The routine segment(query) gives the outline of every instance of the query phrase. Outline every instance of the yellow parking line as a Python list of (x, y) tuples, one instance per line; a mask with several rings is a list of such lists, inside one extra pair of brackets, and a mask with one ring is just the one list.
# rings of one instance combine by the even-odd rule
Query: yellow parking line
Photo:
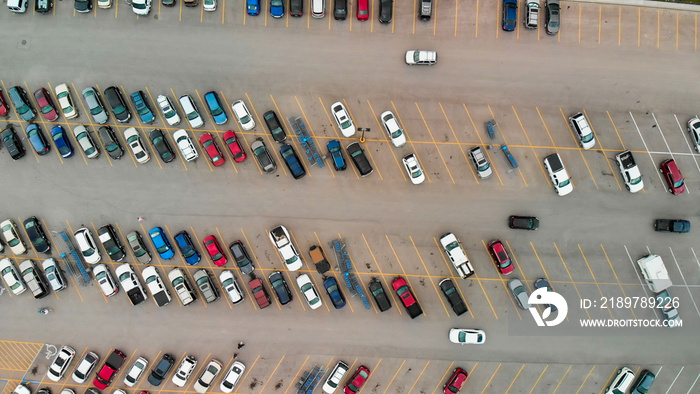
[(642, 46), (641, 45), (641, 7), (639, 7), (638, 10), (638, 47)]
[(496, 21), (495, 25), (496, 29), (496, 38), (499, 38), (499, 30), (501, 29), (500, 22), (501, 17), (502, 13), (501, 6), (500, 2), (497, 4)]
[(618, 46), (622, 45), (621, 44), (621, 40), (622, 24), (622, 8), (620, 5), (619, 9), (618, 26)]
[(387, 394), (386, 393), (395, 379), (398, 374), (401, 370), (402, 368), (405, 364), (406, 360), (404, 360), (395, 373), (390, 381), (387, 385), (386, 389), (384, 390), (383, 394)]
[(266, 386), (270, 381), (272, 377), (275, 373), (281, 364), (285, 357), (285, 355), (283, 355), (281, 359), (276, 366), (270, 376), (270, 378), (268, 378), (261, 388), (260, 392), (263, 393), (266, 391), (264, 389)]
[[(301, 365), (299, 369), (292, 380), (290, 381), (292, 382), (296, 382), (298, 377), (303, 369), (303, 368), (308, 361), (308, 360), (310, 357), (311, 356), (307, 356), (305, 360)], [(285, 392), (286, 393), (294, 386), (290, 384)]]
[[(389, 149), (393, 156), (401, 174), (404, 180), (407, 181), (406, 175), (404, 170), (399, 162), (397, 157), (393, 149), (393, 143), (387, 139), (374, 139), (378, 141), (384, 141), (388, 143)], [(373, 108), (369, 100), (367, 100), (368, 105), (370, 109), (377, 124), (378, 129), (381, 130), (383, 128), (379, 121), (379, 118)]]
[(455, 19), (454, 30), (454, 34), (455, 38), (457, 36), (458, 16), (458, 11), (459, 7), (458, 6), (459, 2), (457, 1), (455, 1)]
[[(243, 229), (244, 228), (241, 228), (241, 232), (245, 240), (247, 245), (251, 245)], [(245, 248), (248, 250), (253, 254), (253, 257), (257, 263), (258, 260), (253, 249), (251, 248)]]
[[(527, 140), (529, 145), (531, 148), (533, 155), (533, 157), (537, 157), (537, 152), (536, 154), (535, 148), (531, 141), (519, 116), (514, 106), (511, 106), (511, 107), (520, 126)], [(545, 181), (549, 181), (549, 179), (543, 167), (543, 163), (541, 161), (537, 160), (538, 164), (539, 162), (539, 167), (545, 179)]]
[[(461, 103), (471, 123), (475, 133), (480, 141), (480, 145), (484, 146), (486, 148), (488, 144), (485, 144), (477, 129), (472, 117), (464, 103)], [(495, 164), (493, 159), (489, 153), (489, 149), (484, 149), (483, 150), (484, 154), (487, 156), (492, 167), (502, 186), (504, 185), (499, 173), (497, 169), (494, 164)]]
[(558, 152), (558, 148), (556, 144), (553, 139), (553, 138), (541, 113), (538, 107), (535, 107), (538, 114), (544, 127), (555, 150), (556, 151)]
[(244, 375), (243, 375), (240, 380), (242, 383), (247, 376), (257, 363), (261, 356), (259, 354), (254, 361), (251, 365), (251, 366), (246, 368)]
[[(602, 244), (600, 244), (602, 250), (609, 265), (622, 292), (624, 297), (626, 298), (627, 297), (623, 287), (619, 280), (619, 278), (614, 268), (613, 267), (608, 255)], [(632, 307), (630, 305), (629, 309), (632, 313), (635, 319), (637, 318)]]
[[(600, 150), (603, 155), (605, 155), (605, 150), (600, 139), (599, 139), (597, 134), (592, 124), (592, 123), (589, 122), (589, 126), (590, 126), (592, 131), (594, 134), (596, 140), (600, 146)], [(605, 160), (607, 163), (610, 169), (614, 179), (615, 179), (620, 191), (622, 191), (621, 185), (620, 184), (616, 176), (614, 175), (617, 171), (614, 170), (611, 163), (611, 160)], [(585, 109), (583, 111), (587, 119), (590, 119)]]
[[(560, 107), (560, 111), (565, 123), (566, 124), (570, 134), (576, 145), (578, 145), (579, 144), (575, 137), (574, 138), (574, 133), (568, 121), (568, 119), (564, 113), (562, 108)], [(588, 163), (583, 154), (583, 149), (577, 149), (579, 152), (583, 160), (594, 183), (594, 184), (598, 190), (599, 188)]]
[(626, 150), (625, 144), (624, 143), (613, 120), (609, 112), (610, 111), (606, 111), (607, 114), (616, 133), (621, 144), (623, 148), (623, 150)]
[(55, 111), (60, 114), (58, 119), (63, 119), (62, 121), (58, 120), (57, 123), (65, 124), (68, 131), (66, 133), (66, 138), (70, 140), (69, 134), (73, 136), (76, 142), (76, 146), (75, 150), (79, 151), (81, 156), (83, 159), (85, 164), (88, 165), (88, 162), (85, 153), (81, 147), (74, 134), (70, 127), (70, 123), (68, 119), (66, 119), (60, 106), (58, 99), (55, 95), (54, 90), (50, 82), (47, 82), (49, 95), (50, 95), (56, 105)]
[(463, 148), (461, 143), (460, 143), (458, 138), (444, 109), (441, 103), (439, 101), (438, 104), (453, 135), (464, 157), (468, 167), (477, 183), (478, 184), (480, 183), (474, 169)]
[[(373, 253), (364, 234), (361, 234), (366, 245), (370, 253), (375, 264), (380, 272), (380, 276), (384, 279), (384, 274)], [(394, 304), (397, 305), (396, 310), (398, 310), (400, 314), (402, 316), (402, 312), (400, 307), (398, 307), (397, 301), (394, 295), (394, 291), (387, 291), (390, 295)]]
[(442, 383), (449, 372), (452, 371), (452, 367), (454, 366), (455, 362), (451, 362), (450, 366), (447, 369), (442, 376), (442, 377), (438, 382), (433, 391), (433, 392), (437, 392), (438, 389)]
[[(580, 293), (574, 281), (568, 268), (558, 247), (554, 241), (553, 244), (568, 275), (577, 293), (579, 298), (582, 298)], [(590, 315), (587, 308), (585, 311), (589, 319), (590, 319)]]
[(408, 391), (408, 393), (412, 393), (413, 391), (413, 389), (422, 376), (425, 371), (429, 365), (431, 361), (429, 360), (423, 368), (414, 383)]
[[(443, 298), (437, 288), (434, 281), (431, 279), (430, 281), (434, 288), (439, 299), (445, 310), (447, 317), (451, 316), (450, 315), (448, 310), (443, 300)], [(409, 237), (418, 257), (422, 264), (427, 274), (429, 275), (429, 273), (426, 265), (420, 254), (414, 241), (410, 235), (409, 236)]]
[(523, 363), (520, 369), (511, 382), (511, 383), (505, 393), (506, 394), (508, 394), (513, 385), (521, 373), (525, 366)]
[(419, 114), (421, 117), (426, 128), (430, 135), (444, 165), (445, 166), (449, 176), (453, 183), (455, 185), (455, 181), (450, 171), (442, 154), (436, 141), (433, 136), (429, 126), (428, 125), (426, 120), (423, 115), (417, 102), (413, 102), (418, 110)]
[(528, 291), (530, 291), (530, 287), (528, 283), (529, 281), (526, 276), (524, 272), (519, 264), (514, 252), (513, 253), (513, 249), (507, 240), (506, 239), (506, 244), (508, 248), (510, 251), (511, 256), (515, 262), (515, 263), (523, 276), (523, 278), (525, 282), (525, 284), (528, 289)]
[[(127, 101), (126, 105), (133, 114), (133, 116), (137, 121), (139, 127), (143, 133), (143, 138), (146, 142), (146, 146), (150, 147), (150, 152), (155, 156), (159, 156), (156, 149), (153, 146), (150, 140), (148, 133), (141, 122), (140, 117), (137, 110), (134, 107), (132, 112), (130, 103), (127, 103), (132, 100), (124, 100)], [(162, 171), (163, 168), (160, 162), (160, 157), (153, 157), (152, 159), (157, 163)], [(126, 91), (120, 84), (120, 88), (123, 92), (127, 92)], [(141, 133), (138, 133), (139, 130), (137, 128), (137, 132), (141, 138)], [(151, 125), (145, 125), (149, 127)]]
[(568, 374), (572, 367), (572, 365), (569, 366), (569, 367), (558, 383), (555, 389), (552, 394), (555, 394), (560, 386), (561, 384), (564, 380)]
[[(473, 319), (474, 316), (467, 300), (459, 286), (456, 285), (455, 287), (464, 301), (468, 311)], [(440, 253), (441, 256), (447, 268), (448, 273), (451, 273), (452, 271), (449, 264), (448, 264), (446, 259), (444, 253)], [(437, 240), (434, 236), (433, 239), (438, 249), (442, 249)], [(456, 277), (450, 275), (449, 277), (455, 282), (461, 278)], [(482, 289), (483, 291), (483, 286)], [(495, 315), (495, 310), (494, 313)]]
[[(414, 288), (412, 284), (411, 284), (404, 268), (388, 236), (389, 235), (385, 235), (386, 238), (392, 251), (400, 266), (403, 273), (404, 278), (407, 282), (409, 285), (412, 292), (414, 293), (414, 297), (419, 305), (421, 304), (414, 290), (412, 289)], [(424, 309), (424, 315), (427, 316), (427, 314)]]
[[(154, 105), (156, 108), (155, 112), (157, 113), (163, 124), (165, 132), (163, 133), (170, 142), (171, 146), (174, 146), (174, 152), (179, 150), (177, 143), (173, 138), (171, 134), (167, 132), (170, 129), (175, 129), (167, 126), (169, 125), (164, 118), (162, 112), (159, 107), (157, 102), (154, 100), (149, 88), (146, 86), (147, 93), (152, 103), (156, 103)], [(181, 154), (176, 156), (178, 156), (186, 171), (188, 171), (188, 167), (184, 158)]]
[[(120, 141), (120, 145), (124, 147), (124, 151), (128, 153), (136, 169), (138, 167), (137, 163), (130, 148), (126, 142), (124, 138), (123, 132), (119, 128), (120, 126), (116, 120), (117, 119), (112, 120), (113, 131), (115, 131), (115, 138), (119, 141), (123, 140), (124, 141), (123, 145)], [(98, 92), (101, 96), (104, 96), (103, 91), (96, 83), (95, 87)], [(109, 110), (105, 108), (105, 111), (108, 112)], [(125, 125), (126, 128), (130, 126)]]
[(489, 387), (491, 382), (497, 373), (500, 369), (502, 365), (503, 364), (499, 363), (498, 367), (497, 367), (481, 392), (481, 394), (483, 394)]
[(581, 35), (582, 17), (582, 6), (583, 5), (579, 4), (578, 23), (578, 43), (582, 42), (581, 41)]
[(547, 364), (541, 373), (536, 381), (533, 385), (531, 389), (528, 393), (528, 394), (532, 394), (532, 393), (544, 374), (547, 370), (549, 366), (549, 364)]

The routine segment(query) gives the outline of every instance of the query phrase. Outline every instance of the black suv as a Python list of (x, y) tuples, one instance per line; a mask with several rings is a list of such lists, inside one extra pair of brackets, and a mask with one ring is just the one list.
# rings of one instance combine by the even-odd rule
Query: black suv
[(386, 24), (390, 23), (392, 19), (393, 5), (393, 0), (380, 0), (379, 18), (378, 19), (380, 23)]
[(32, 216), (23, 222), (26, 232), (30, 240), (37, 252), (44, 253), (50, 253), (50, 244), (43, 230), (41, 223), (36, 217)]
[(170, 146), (163, 132), (159, 129), (153, 129), (149, 134), (150, 139), (161, 159), (165, 163), (171, 162), (175, 158), (175, 154), (173, 150)]
[(237, 240), (229, 245), (229, 249), (237, 265), (243, 274), (250, 274), (254, 271), (254, 267), (251, 260), (249, 255), (241, 240)]
[(174, 366), (175, 360), (171, 355), (166, 353), (162, 357), (156, 366), (152, 369), (150, 374), (147, 380), (154, 386), (159, 386), (165, 378), (169, 370)]
[(103, 126), (98, 129), (98, 134), (107, 152), (112, 159), (119, 159), (124, 155), (124, 151), (110, 126)]
[(288, 0), (290, 1), (289, 6), (290, 8), (289, 15), (295, 17), (301, 17), (303, 14), (303, 0)]
[(22, 144), (13, 129), (12, 125), (8, 125), (6, 129), (1, 133), (2, 140), (10, 155), (14, 160), (18, 160), (25, 155), (25, 150)]
[(335, 0), (334, 3), (334, 18), (337, 20), (345, 20), (347, 16), (347, 0)]
[(451, 279), (447, 278), (440, 281), (439, 284), (441, 290), (447, 299), (453, 310), (457, 316), (459, 316), (467, 312), (468, 310), (462, 298)]
[(112, 260), (117, 261), (123, 260), (125, 256), (125, 252), (111, 224), (108, 224), (98, 229), (98, 237), (104, 248)]
[(375, 277), (369, 282), (368, 287), (374, 298), (378, 308), (382, 312), (389, 310), (391, 308), (391, 304), (389, 299), (385, 291), (381, 282)]
[(349, 156), (362, 177), (364, 177), (372, 173), (373, 169), (362, 148), (359, 143), (353, 142), (346, 147), (346, 150)]
[(292, 301), (293, 298), (286, 281), (285, 280), (283, 275), (280, 271), (276, 271), (269, 275), (270, 284), (275, 294), (281, 305), (284, 305)]
[(104, 92), (105, 97), (115, 117), (119, 122), (124, 123), (130, 121), (131, 115), (120, 89), (114, 86), (109, 86)]
[(286, 133), (282, 126), (282, 125), (274, 111), (266, 111), (263, 116), (267, 127), (273, 138), (276, 142), (281, 143), (285, 141), (287, 137)]

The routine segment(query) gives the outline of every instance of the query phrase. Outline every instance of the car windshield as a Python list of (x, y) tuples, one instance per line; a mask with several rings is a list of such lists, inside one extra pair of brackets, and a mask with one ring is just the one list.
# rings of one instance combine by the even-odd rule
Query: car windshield
[(411, 173), (412, 178), (419, 178), (421, 175), (422, 177), (422, 171), (417, 167), (415, 167)]
[(124, 106), (120, 105), (115, 108), (114, 109), (115, 114), (119, 115), (125, 112), (126, 112), (126, 108)]
[(594, 138), (594, 134), (592, 133), (589, 134), (582, 137), (582, 142), (589, 142), (593, 140)]
[(52, 111), (54, 109), (49, 105), (47, 105), (41, 108), (42, 113), (46, 114)]
[(299, 256), (295, 255), (289, 258), (290, 259), (285, 260), (286, 264), (291, 264), (297, 261)]
[(564, 187), (570, 184), (570, 180), (568, 179), (566, 180), (565, 180), (559, 183), (559, 187)]
[(229, 137), (229, 138), (225, 140), (225, 143), (228, 145), (235, 143), (236, 143), (236, 140), (235, 136), (233, 136)]
[(250, 122), (251, 117), (247, 114), (240, 118), (241, 123), (243, 123), (245, 124)]
[(282, 0), (271, 0), (271, 1), (270, 5), (274, 7), (282, 7), (283, 5)]
[(634, 178), (630, 179), (630, 184), (635, 185), (640, 183), (641, 181), (642, 183), (642, 177), (641, 176)]
[(129, 272), (125, 272), (119, 276), (119, 281), (122, 282), (131, 278), (131, 274)]
[(198, 113), (193, 111), (193, 112), (188, 113), (187, 116), (188, 120), (193, 120), (199, 117)]
[(679, 188), (684, 184), (684, 180), (682, 179), (681, 179), (678, 181), (673, 183), (674, 188)]
[(95, 277), (98, 281), (99, 282), (106, 278), (106, 272), (104, 271), (102, 271), (95, 275)]
[(400, 137), (402, 134), (402, 130), (400, 129), (398, 129), (391, 134), (391, 138), (395, 139), (396, 138)]
[(223, 113), (223, 110), (219, 107), (212, 109), (211, 113), (212, 113), (213, 116), (218, 116)]
[(132, 4), (133, 8), (138, 9), (144, 9), (146, 8), (146, 4), (144, 3), (132, 2)]
[(356, 150), (358, 151), (354, 151), (351, 155), (352, 157), (356, 157), (362, 154), (363, 153), (362, 150)]
[(101, 107), (96, 105), (97, 106), (92, 107), (90, 111), (92, 115), (97, 115), (103, 112)]
[(489, 169), (490, 165), (489, 163), (486, 163), (478, 167), (479, 172), (480, 171), (484, 171), (488, 169)]
[(169, 106), (167, 106), (164, 110), (164, 114), (166, 118), (170, 118), (176, 115), (177, 115), (176, 111), (174, 110)]
[(345, 129), (351, 126), (352, 124), (352, 123), (349, 119), (346, 121), (341, 123), (341, 127), (344, 129)]

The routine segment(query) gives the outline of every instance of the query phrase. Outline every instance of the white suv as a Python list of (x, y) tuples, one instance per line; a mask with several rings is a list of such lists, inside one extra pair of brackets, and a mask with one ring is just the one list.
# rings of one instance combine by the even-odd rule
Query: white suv
[(547, 156), (544, 160), (544, 166), (548, 173), (551, 181), (557, 194), (560, 196), (566, 195), (572, 192), (574, 188), (569, 176), (561, 160), (560, 156), (556, 153)]
[(301, 257), (292, 242), (289, 232), (284, 226), (280, 225), (272, 229), (269, 233), (270, 240), (277, 249), (285, 264), (289, 271), (296, 271), (303, 267)]
[(605, 393), (620, 394), (625, 394), (629, 388), (632, 384), (635, 377), (634, 373), (629, 367), (624, 367), (619, 370), (617, 375), (610, 386), (605, 389)]
[(204, 122), (200, 115), (194, 102), (189, 95), (184, 95), (179, 98), (180, 105), (181, 105), (186, 117), (192, 128), (199, 128), (203, 126)]
[(592, 129), (589, 124), (589, 123), (584, 114), (580, 112), (568, 118), (572, 128), (573, 128), (576, 133), (581, 147), (586, 150), (593, 148), (595, 145), (595, 137)]

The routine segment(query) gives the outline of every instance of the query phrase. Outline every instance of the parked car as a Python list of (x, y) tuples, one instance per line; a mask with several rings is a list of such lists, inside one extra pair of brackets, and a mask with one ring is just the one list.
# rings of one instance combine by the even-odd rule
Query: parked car
[(188, 355), (183, 358), (180, 365), (172, 378), (172, 383), (179, 387), (183, 387), (186, 383), (189, 378), (196, 367), (198, 363), (197, 359), (192, 355)]
[(82, 255), (85, 261), (89, 264), (94, 265), (100, 262), (101, 256), (98, 250), (94, 240), (90, 232), (87, 228), (84, 227), (77, 230), (74, 235), (78, 248)]
[(347, 0), (334, 0), (334, 19), (337, 20), (345, 20), (347, 16)]
[(286, 140), (287, 136), (282, 124), (274, 111), (271, 110), (264, 113), (263, 118), (270, 133), (273, 139), (277, 142), (281, 143)]
[(213, 383), (216, 378), (219, 374), (223, 368), (222, 363), (217, 360), (212, 359), (209, 363), (204, 369), (196, 381), (193, 386), (194, 390), (199, 393), (202, 394), (206, 393)]
[(63, 158), (68, 158), (73, 156), (73, 151), (71, 143), (69, 139), (62, 126), (57, 125), (52, 128), (51, 133), (52, 138), (56, 147)]
[(439, 281), (439, 286), (445, 297), (448, 301), (456, 315), (460, 316), (468, 311), (465, 303), (453, 282), (450, 278), (446, 278)]
[(110, 126), (103, 126), (98, 129), (98, 134), (108, 154), (111, 158), (116, 160), (121, 158), (124, 154), (124, 150), (121, 145)]
[(214, 264), (220, 267), (226, 264), (227, 260), (225, 255), (216, 238), (214, 235), (210, 235), (203, 239), (203, 244), (209, 255), (211, 259)]
[(146, 369), (149, 363), (147, 359), (143, 357), (139, 357), (132, 365), (128, 371), (124, 379), (124, 384), (129, 387), (135, 386)]
[(173, 138), (175, 141), (177, 146), (181, 152), (184, 159), (188, 162), (192, 161), (198, 158), (198, 153), (190, 138), (187, 133), (185, 129), (180, 129), (173, 133)]
[(174, 254), (171, 247), (170, 243), (166, 235), (161, 227), (154, 227), (149, 231), (149, 235), (154, 246), (159, 255), (163, 259), (168, 260), (173, 258)]
[(251, 145), (251, 149), (259, 165), (263, 172), (268, 173), (273, 173), (276, 169), (276, 165), (274, 160), (270, 154), (264, 143), (262, 139), (258, 137)]
[(517, 23), (517, 9), (518, 5), (517, 0), (503, 0), (503, 6), (502, 27), (504, 31), (511, 31), (515, 30)]
[(9, 98), (13, 105), (17, 113), (22, 120), (26, 122), (30, 122), (36, 117), (36, 113), (31, 103), (28, 98), (26, 91), (20, 86), (12, 86), (8, 91)]
[(253, 129), (255, 126), (255, 122), (253, 119), (251, 114), (242, 100), (236, 100), (232, 105), (232, 111), (234, 115), (238, 121), (242, 129), (246, 131)]
[(260, 9), (260, 0), (246, 0), (246, 10), (248, 15), (255, 16), (259, 15)]
[(292, 146), (288, 144), (284, 144), (280, 149), (280, 154), (288, 168), (294, 179), (300, 179), (306, 175), (306, 171), (299, 157)]
[(628, 367), (624, 367), (619, 369), (617, 374), (609, 387), (606, 387), (605, 392), (608, 393), (618, 394), (619, 393), (626, 393), (632, 384), (634, 380), (635, 376), (634, 372)]
[(585, 151), (594, 147), (596, 142), (594, 133), (586, 117), (583, 113), (579, 112), (569, 118), (569, 122), (577, 137), (579, 141), (579, 144)]
[(190, 95), (184, 95), (179, 98), (180, 104), (191, 127), (196, 129), (201, 127), (205, 124), (197, 109), (196, 105)]
[(127, 295), (132, 305), (135, 306), (142, 304), (147, 299), (147, 295), (132, 266), (128, 262), (120, 265), (115, 269), (115, 273), (124, 291)]
[(205, 152), (214, 166), (221, 166), (226, 162), (225, 158), (221, 152), (212, 134), (210, 133), (203, 133), (200, 137), (199, 141), (202, 146), (202, 148)]
[(5, 242), (10, 248), (13, 254), (18, 255), (26, 253), (27, 250), (24, 241), (20, 237), (16, 227), (12, 219), (8, 219), (0, 223), (0, 227)]
[(355, 134), (356, 130), (352, 120), (347, 110), (342, 102), (337, 102), (331, 105), (331, 111), (338, 127), (344, 137), (351, 137)]
[(236, 264), (243, 274), (250, 274), (254, 271), (254, 267), (249, 255), (241, 240), (237, 240), (229, 245), (229, 249), (234, 260)]
[(98, 229), (98, 236), (103, 247), (112, 260), (117, 262), (123, 260), (126, 254), (111, 224), (106, 224), (108, 225), (103, 226)]
[(224, 291), (228, 296), (232, 304), (238, 304), (244, 300), (244, 294), (241, 290), (239, 286), (233, 273), (229, 270), (224, 270), (220, 273), (219, 277), (222, 287)]
[(338, 284), (337, 280), (333, 277), (328, 277), (324, 279), (323, 284), (330, 298), (335, 309), (339, 309), (343, 308), (346, 304), (346, 300)]
[[(148, 124), (152, 123), (156, 120), (154, 114), (149, 106), (146, 98), (143, 91), (139, 90), (131, 94), (130, 97), (131, 100), (141, 121), (142, 122)], [(143, 4), (147, 4), (150, 9), (150, 0), (135, 0), (131, 3), (135, 8), (139, 3)]]
[(524, 21), (524, 26), (529, 29), (537, 29), (539, 22), (539, 13), (540, 9), (539, 0), (535, 1), (536, 0), (526, 0), (525, 5), (526, 5), (526, 9)]
[(403, 130), (400, 126), (397, 119), (391, 111), (385, 111), (380, 115), (381, 123), (388, 136), (392, 143), (396, 147), (401, 147), (405, 145), (407, 141), (405, 134)]
[(668, 184), (670, 192), (675, 195), (681, 194), (686, 191), (686, 187), (683, 176), (678, 168), (674, 159), (669, 159), (662, 162), (660, 166), (660, 170)]
[(208, 11), (211, 12), (216, 10), (216, 0), (203, 0), (203, 3), (202, 1), (204, 11)]
[(25, 150), (21, 142), (15, 133), (12, 125), (7, 125), (7, 127), (3, 130), (1, 135), (3, 143), (7, 150), (13, 160), (17, 160), (21, 158), (25, 155)]
[(121, 91), (122, 90), (115, 86), (111, 86), (104, 90), (105, 97), (107, 101), (110, 106), (115, 117), (121, 123), (127, 122), (131, 119), (131, 114), (127, 106)]
[(207, 303), (213, 302), (219, 299), (219, 294), (218, 290), (215, 286), (211, 279), (208, 271), (204, 269), (200, 269), (194, 273), (193, 277), (196, 284), (199, 289), (202, 296)]
[(255, 299), (258, 306), (261, 309), (268, 307), (271, 303), (270, 299), (267, 292), (264, 287), (263, 282), (258, 278), (252, 278), (248, 283), (250, 289), (252, 294)]
[(354, 394), (360, 391), (360, 390), (364, 384), (368, 379), (370, 374), (370, 370), (364, 365), (360, 365), (356, 371), (349, 379), (346, 384), (344, 388), (344, 394)]
[(89, 351), (83, 357), (76, 367), (72, 374), (72, 378), (75, 382), (80, 384), (84, 383), (96, 365), (99, 360), (99, 357), (96, 353)]
[(153, 129), (149, 134), (149, 138), (159, 156), (164, 163), (171, 162), (175, 157), (175, 153), (168, 142), (163, 132), (159, 129)]
[(1, 273), (7, 289), (9, 289), (16, 296), (20, 295), (26, 291), (26, 286), (21, 278), (17, 269), (12, 261), (8, 258), (3, 258), (0, 262), (0, 273)]
[(110, 297), (118, 293), (118, 287), (113, 277), (108, 268), (105, 264), (97, 264), (93, 269), (93, 274), (100, 287), (101, 290), (106, 297)]
[(227, 122), (227, 116), (223, 108), (220, 103), (217, 93), (215, 91), (211, 91), (206, 93), (204, 97), (205, 104), (206, 104), (211, 115), (215, 123), (219, 125), (223, 124)]
[(508, 226), (512, 229), (537, 230), (539, 227), (539, 220), (537, 217), (527, 216), (510, 216), (508, 220)]
[(529, 296), (524, 286), (520, 280), (515, 278), (508, 282), (508, 287), (512, 294), (519, 308), (523, 310), (527, 310), (530, 306), (529, 301)]
[(73, 133), (79, 145), (88, 159), (96, 159), (100, 153), (99, 149), (96, 144), (95, 144), (86, 127), (82, 125), (78, 125), (73, 129)]
[(392, 287), (406, 309), (410, 317), (413, 319), (423, 314), (422, 308), (420, 306), (413, 292), (408, 285), (407, 281), (402, 277), (396, 277), (392, 282)]
[(154, 300), (155, 304), (159, 307), (163, 307), (171, 302), (171, 298), (169, 290), (165, 286), (158, 270), (155, 266), (149, 266), (143, 269), (142, 274), (145, 283)]
[(320, 296), (308, 274), (302, 274), (297, 277), (296, 281), (300, 289), (311, 309), (317, 309), (322, 305), (322, 301)]
[(56, 262), (53, 258), (48, 258), (41, 264), (44, 270), (44, 274), (46, 277), (53, 291), (57, 292), (63, 290), (67, 287), (67, 282), (65, 277), (62, 271)]
[(372, 173), (373, 169), (362, 148), (358, 142), (351, 142), (346, 148), (348, 155), (352, 160), (353, 163), (362, 177), (364, 177)]
[(281, 305), (285, 305), (292, 301), (293, 297), (290, 291), (286, 281), (283, 275), (280, 271), (276, 271), (272, 273), (268, 277), (271, 286), (278, 300)]
[(329, 156), (331, 157), (333, 165), (336, 171), (342, 171), (346, 170), (347, 166), (346, 162), (339, 140), (332, 140), (327, 143), (327, 147), (329, 152)]
[(342, 381), (349, 369), (349, 367), (346, 363), (342, 361), (338, 361), (336, 365), (331, 371), (327, 378), (326, 378), (322, 387), (323, 392), (327, 394), (333, 394), (336, 390)]
[(131, 249), (138, 263), (144, 264), (148, 264), (152, 259), (152, 258), (139, 232), (133, 231), (126, 235), (127, 242)]
[(548, 35), (554, 35), (558, 34), (559, 30), (560, 20), (560, 7), (559, 0), (545, 0), (545, 30)]
[(459, 344), (481, 344), (485, 343), (486, 336), (484, 331), (479, 329), (470, 329), (452, 328), (449, 332), (449, 339), (452, 343)]
[(697, 116), (690, 119), (687, 124), (687, 130), (690, 134), (692, 139), (693, 145), (696, 152), (700, 152), (700, 117)]
[(150, 160), (150, 155), (141, 141), (140, 136), (136, 129), (132, 127), (128, 127), (124, 132), (124, 137), (127, 144), (131, 149), (137, 162), (144, 164)]
[(223, 133), (223, 140), (225, 144), (229, 149), (232, 155), (234, 161), (238, 163), (243, 162), (247, 157), (245, 151), (238, 140), (238, 138), (234, 132), (230, 130)]
[(411, 182), (416, 185), (423, 183), (425, 179), (425, 175), (419, 162), (417, 156), (413, 153), (411, 153), (402, 158), (402, 162)]
[(453, 373), (443, 387), (444, 394), (451, 394), (458, 393), (463, 387), (467, 380), (468, 376), (467, 371), (459, 367), (456, 367)]
[(105, 124), (108, 120), (108, 114), (103, 104), (98, 92), (95, 88), (91, 87), (86, 87), (82, 92), (83, 97), (89, 111), (95, 123), (100, 124)]
[(106, 389), (123, 364), (126, 359), (126, 355), (115, 348), (110, 355), (106, 358), (104, 363), (100, 370), (98, 371), (94, 380), (93, 381), (93, 385), (100, 390)]
[(184, 230), (175, 235), (174, 239), (177, 246), (182, 256), (188, 265), (195, 265), (200, 262), (200, 255), (196, 249), (187, 231)]
[(175, 291), (183, 306), (191, 305), (196, 299), (196, 294), (192, 285), (190, 281), (182, 270), (178, 268), (174, 268), (168, 272), (168, 277)]
[(233, 363), (224, 377), (221, 381), (220, 386), (220, 390), (225, 393), (231, 393), (242, 376), (245, 370), (245, 365), (239, 361), (235, 361)]
[(503, 244), (500, 240), (496, 239), (489, 242), (488, 247), (490, 253), (493, 260), (496, 265), (496, 267), (502, 275), (507, 275), (513, 272), (514, 267)]
[(175, 360), (173, 356), (167, 353), (165, 353), (151, 371), (148, 378), (148, 382), (152, 385), (158, 387), (163, 381), (174, 364)]
[(574, 188), (569, 175), (561, 160), (561, 158), (558, 153), (554, 153), (545, 157), (543, 161), (544, 166), (547, 171), (555, 191), (559, 196), (563, 196), (572, 192)]
[(31, 145), (35, 151), (38, 155), (42, 156), (46, 154), (50, 151), (50, 146), (47, 142), (39, 126), (34, 123), (30, 123), (25, 129), (27, 137)]
[(47, 377), (54, 382), (58, 382), (62, 378), (73, 359), (76, 353), (74, 349), (69, 346), (66, 345), (62, 346), (54, 360), (49, 367), (47, 371)]
[(292, 241), (289, 233), (285, 226), (280, 225), (272, 229), (269, 233), (269, 237), (272, 243), (277, 249), (285, 265), (289, 271), (296, 271), (302, 268), (302, 259)]
[(387, 295), (381, 282), (377, 277), (373, 277), (368, 285), (369, 290), (372, 295), (379, 310), (382, 312), (389, 310), (391, 307), (391, 303)]
[(360, 21), (367, 21), (369, 18), (369, 0), (357, 0), (357, 20)]
[(638, 378), (634, 384), (633, 383), (631, 394), (647, 394), (654, 382), (655, 378), (655, 374), (650, 371), (645, 369), (640, 374)]
[(25, 284), (32, 294), (35, 299), (40, 299), (49, 295), (49, 286), (41, 272), (33, 260), (24, 260), (19, 266), (20, 273)]
[(131, 4), (132, 6), (132, 11), (137, 15), (141, 16), (145, 16), (149, 14), (151, 7), (151, 0), (133, 0)]
[(4, 96), (2, 88), (0, 88), (0, 116), (3, 117), (7, 117), (9, 114), (10, 108)]
[[(549, 293), (553, 291), (547, 279), (543, 278), (538, 278), (534, 283), (534, 288), (537, 289), (542, 288), (546, 288)], [(551, 311), (552, 312), (553, 312), (557, 311), (557, 307), (555, 305), (551, 304), (546, 304), (545, 307), (549, 307)]]
[(181, 120), (178, 114), (176, 109), (173, 105), (171, 101), (167, 96), (163, 95), (159, 95), (156, 100), (161, 111), (167, 123), (172, 126), (179, 124)]
[(380, 0), (379, 7), (379, 15), (378, 19), (380, 23), (386, 24), (390, 23), (392, 19), (393, 9), (393, 0)]
[(290, 0), (289, 3), (289, 15), (293, 17), (301, 17), (303, 14), (303, 0)]
[(34, 92), (34, 97), (41, 112), (43, 116), (46, 120), (51, 122), (57, 120), (59, 116), (54, 105), (49, 92), (43, 87), (42, 87)]
[(492, 169), (481, 147), (478, 146), (473, 148), (469, 151), (469, 155), (479, 178), (484, 179), (488, 178), (492, 173)]
[(282, 0), (270, 0), (269, 4), (270, 6), (270, 13), (273, 18), (281, 18), (284, 14), (284, 1)]

